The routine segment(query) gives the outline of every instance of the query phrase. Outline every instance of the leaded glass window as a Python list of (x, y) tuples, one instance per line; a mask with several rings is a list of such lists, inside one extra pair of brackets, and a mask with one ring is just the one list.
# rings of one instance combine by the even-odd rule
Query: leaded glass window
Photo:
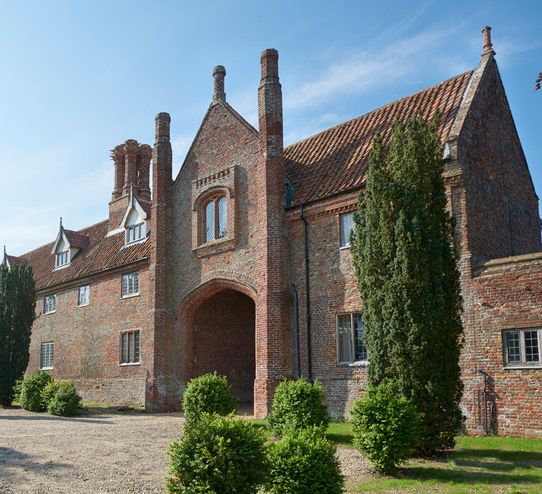
[(542, 365), (541, 351), (542, 343), (542, 329), (525, 329), (523, 330), (508, 330), (503, 333), (504, 352), (505, 364), (511, 366), (538, 366)]
[(211, 200), (206, 204), (205, 209), (204, 228), (205, 226), (204, 237), (206, 242), (226, 237), (228, 234), (228, 224), (227, 199), (224, 195)]

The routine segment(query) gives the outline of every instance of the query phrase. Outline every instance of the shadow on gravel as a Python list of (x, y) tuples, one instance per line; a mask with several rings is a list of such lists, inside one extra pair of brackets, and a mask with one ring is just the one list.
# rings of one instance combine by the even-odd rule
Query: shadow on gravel
[(16, 415), (0, 416), (0, 422), (3, 420), (12, 420), (35, 421), (55, 421), (78, 422), (84, 423), (107, 424), (112, 424), (112, 422), (105, 419), (100, 419), (98, 416), (92, 419), (88, 418), (76, 417), (63, 417), (48, 415)]
[(72, 467), (72, 465), (64, 463), (57, 463), (50, 461), (39, 463), (32, 460), (32, 456), (18, 451), (12, 448), (0, 447), (0, 480), (5, 481), (13, 477), (20, 477), (21, 471), (31, 471), (45, 476), (57, 473), (57, 471), (63, 471)]

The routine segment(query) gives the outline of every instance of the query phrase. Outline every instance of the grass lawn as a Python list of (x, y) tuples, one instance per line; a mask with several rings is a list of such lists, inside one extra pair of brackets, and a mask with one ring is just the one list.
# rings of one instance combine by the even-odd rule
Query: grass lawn
[[(542, 440), (537, 440), (497, 437), (475, 437), (459, 436), (457, 440), (456, 449), (445, 458), (439, 459), (412, 459), (401, 467), (394, 476), (371, 474), (359, 479), (355, 487), (351, 487), (349, 492), (393, 494), (398, 493), (479, 494), (492, 493), (515, 494), (542, 494)], [(352, 447), (352, 429), (350, 423), (331, 423), (327, 432), (327, 438), (338, 445)], [(265, 421), (257, 421), (263, 428)]]

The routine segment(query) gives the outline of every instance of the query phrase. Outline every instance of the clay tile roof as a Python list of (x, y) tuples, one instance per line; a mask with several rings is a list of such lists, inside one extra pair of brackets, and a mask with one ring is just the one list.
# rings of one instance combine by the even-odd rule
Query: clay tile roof
[(370, 152), (375, 135), (381, 133), (385, 143), (389, 140), (393, 123), (398, 119), (406, 120), (418, 114), (427, 119), (431, 119), (439, 109), (441, 116), (439, 132), (442, 143), (446, 140), (458, 111), (473, 71), (469, 71), (412, 95), (396, 101), (362, 116), (331, 128), (287, 147), (284, 151), (287, 163), (287, 173), (294, 190), (293, 206), (318, 200), (346, 191), (359, 189), (364, 181)]
[(54, 242), (44, 245), (17, 258), (26, 262), (32, 267), (37, 289), (43, 289), (65, 283), (76, 279), (135, 262), (149, 257), (150, 251), (150, 241), (125, 247), (124, 246), (124, 234), (118, 234), (107, 237), (109, 222), (106, 220), (76, 232), (65, 230), (71, 244), (73, 239), (76, 243), (84, 240), (81, 250), (74, 256), (69, 266), (55, 270), (55, 257), (51, 252)]
[(64, 229), (64, 232), (69, 242), (71, 247), (81, 248), (84, 246), (85, 242), (87, 239), (87, 235), (75, 231)]

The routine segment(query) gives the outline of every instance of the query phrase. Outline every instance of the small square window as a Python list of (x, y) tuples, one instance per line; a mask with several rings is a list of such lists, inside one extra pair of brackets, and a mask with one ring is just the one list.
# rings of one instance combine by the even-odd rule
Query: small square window
[(44, 297), (44, 314), (48, 314), (53, 313), (56, 311), (56, 294), (52, 294)]
[(120, 364), (136, 364), (140, 363), (140, 332), (138, 329), (137, 331), (123, 332), (120, 336)]
[(122, 287), (121, 289), (122, 297), (127, 297), (134, 296), (139, 294), (139, 285), (140, 287), (139, 278), (139, 272), (136, 271), (131, 273), (123, 274), (122, 277)]
[(506, 366), (542, 366), (541, 350), (542, 346), (542, 329), (526, 329), (524, 330), (508, 330), (503, 332), (504, 357)]
[(354, 223), (353, 212), (348, 212), (350, 213), (339, 214), (340, 232), (340, 247), (345, 248), (350, 247), (350, 243), (351, 235), (353, 231), (354, 227)]
[(53, 369), (54, 357), (54, 342), (41, 342), (40, 361), (40, 370), (49, 370)]
[(353, 314), (345, 314), (337, 316), (337, 363), (343, 363), (364, 362), (368, 360), (367, 351), (364, 341), (364, 328), (363, 321), (359, 313)]
[(84, 285), (79, 287), (78, 296), (78, 305), (79, 307), (89, 305), (90, 299), (90, 286), (88, 285)]

